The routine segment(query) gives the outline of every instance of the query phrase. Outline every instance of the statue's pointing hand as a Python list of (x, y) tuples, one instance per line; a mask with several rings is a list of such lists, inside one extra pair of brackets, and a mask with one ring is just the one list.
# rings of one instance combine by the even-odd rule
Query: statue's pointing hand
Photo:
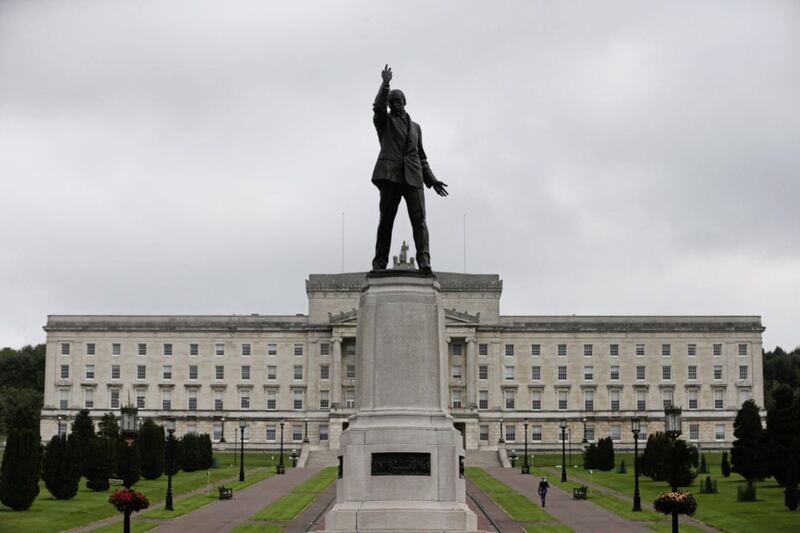
[(387, 84), (391, 81), (392, 77), (392, 71), (390, 67), (386, 63), (385, 67), (381, 73), (382, 78), (384, 83)]
[(447, 190), (446, 191), (447, 184), (441, 181), (435, 181), (432, 186), (437, 194), (440, 196), (445, 197), (449, 194)]

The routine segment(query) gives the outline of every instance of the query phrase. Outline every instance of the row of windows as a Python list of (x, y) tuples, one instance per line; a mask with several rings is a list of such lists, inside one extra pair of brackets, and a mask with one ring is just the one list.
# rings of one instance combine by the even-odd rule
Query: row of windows
[[(503, 424), (502, 438), (507, 443), (515, 442), (519, 439), (524, 441), (524, 425), (518, 433), (518, 426), (513, 424)], [(543, 425), (530, 425), (529, 441), (535, 442), (543, 442)], [(613, 442), (622, 440), (622, 424), (610, 424), (610, 436)], [(586, 424), (584, 437), (588, 443), (595, 442), (596, 435), (595, 426), (591, 424)], [(699, 441), (700, 435), (700, 424), (689, 424), (689, 441)], [(716, 424), (714, 428), (715, 438), (718, 442), (725, 440), (725, 424)], [(485, 442), (489, 442), (489, 424), (481, 424), (479, 428), (479, 440)], [(558, 442), (566, 441), (571, 443), (572, 437), (568, 429), (563, 434), (560, 430), (556, 430)], [(638, 437), (641, 440), (647, 440), (647, 426), (643, 424)]]
[[(555, 355), (561, 357), (568, 357), (568, 344), (556, 344)], [(530, 344), (530, 355), (534, 357), (543, 356), (541, 344)], [(586, 357), (592, 357), (595, 353), (595, 344), (583, 344), (583, 355)], [(516, 353), (516, 344), (504, 344), (504, 353), (506, 357), (513, 357)], [(609, 344), (608, 354), (612, 357), (616, 357), (620, 356), (620, 344)], [(636, 356), (646, 356), (646, 344), (635, 344), (633, 350)], [(661, 355), (667, 357), (673, 354), (673, 344), (661, 344)], [(697, 344), (686, 344), (686, 351), (687, 356), (693, 357), (697, 355)], [(718, 357), (722, 356), (723, 346), (721, 343), (714, 343), (712, 349), (713, 355)], [(748, 346), (745, 342), (738, 344), (738, 355), (743, 356), (748, 355)], [(458, 344), (453, 344), (451, 350), (452, 356), (458, 356), (462, 355), (462, 345)], [(488, 356), (488, 344), (479, 344), (478, 353), (479, 356)]]
[[(170, 357), (174, 355), (173, 343), (163, 343), (161, 352), (163, 356)], [(93, 356), (97, 355), (97, 343), (85, 343), (85, 355), (89, 356)], [(196, 343), (188, 343), (188, 352), (189, 356), (200, 356), (200, 344)], [(148, 355), (148, 343), (138, 343), (136, 346), (136, 353), (139, 357)], [(278, 344), (272, 343), (266, 344), (266, 356), (278, 356)], [(225, 343), (214, 343), (214, 356), (226, 356)], [(240, 355), (246, 357), (253, 355), (252, 345), (248, 343), (244, 343), (240, 345), (241, 350)], [(111, 350), (110, 352), (112, 356), (122, 356), (122, 343), (111, 343)], [(304, 355), (304, 344), (296, 342), (293, 346), (293, 355), (299, 357)], [(71, 343), (61, 343), (61, 355), (66, 356), (71, 355)], [(324, 356), (330, 355), (330, 345), (327, 343), (320, 343), (320, 353)]]
[[(516, 380), (516, 366), (506, 365), (504, 369), (504, 378), (507, 382)], [(557, 366), (555, 378), (559, 381), (566, 381), (568, 377), (568, 369), (567, 365)], [(661, 380), (673, 380), (672, 365), (661, 365)], [(583, 381), (593, 381), (595, 377), (594, 366), (583, 366)], [(531, 367), (530, 381), (540, 381), (542, 375), (541, 366), (535, 365)], [(463, 367), (459, 365), (451, 365), (451, 379), (463, 379)], [(614, 365), (609, 368), (609, 381), (616, 381), (620, 380), (620, 366)], [(646, 365), (635, 366), (636, 378), (639, 382), (647, 379)], [(739, 365), (738, 370), (739, 380), (749, 380), (749, 365)], [(489, 365), (478, 365), (478, 379), (487, 380), (489, 376)], [(713, 380), (723, 380), (723, 365), (714, 365), (713, 370)], [(697, 365), (688, 365), (686, 377), (690, 380), (697, 380)]]
[[(84, 376), (86, 380), (96, 380), (95, 364), (87, 364), (84, 368)], [(266, 380), (271, 381), (277, 380), (277, 365), (268, 365), (266, 369)], [(162, 380), (173, 380), (173, 365), (162, 365)], [(304, 380), (304, 365), (293, 365), (293, 380)], [(188, 379), (192, 381), (197, 380), (199, 375), (199, 365), (188, 365)], [(121, 379), (121, 365), (110, 365), (110, 379), (115, 380)], [(141, 380), (147, 379), (147, 365), (136, 365), (136, 379)], [(214, 370), (214, 379), (219, 380), (225, 379), (225, 365), (215, 365)], [(240, 374), (241, 380), (251, 380), (251, 365), (242, 365)], [(330, 365), (320, 365), (320, 380), (330, 380)], [(346, 379), (356, 379), (356, 365), (347, 365), (345, 375)], [(60, 379), (70, 379), (70, 365), (60, 365)]]

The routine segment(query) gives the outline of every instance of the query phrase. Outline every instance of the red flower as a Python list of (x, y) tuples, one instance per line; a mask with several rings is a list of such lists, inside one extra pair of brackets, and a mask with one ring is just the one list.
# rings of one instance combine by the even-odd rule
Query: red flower
[(120, 512), (137, 512), (149, 507), (149, 501), (145, 495), (140, 492), (125, 488), (126, 489), (120, 489), (111, 494), (108, 501)]

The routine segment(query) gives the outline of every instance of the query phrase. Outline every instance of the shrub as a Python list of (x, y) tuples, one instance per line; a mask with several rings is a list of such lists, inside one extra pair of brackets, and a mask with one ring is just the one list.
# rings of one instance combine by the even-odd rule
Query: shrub
[(53, 436), (46, 446), (44, 454), (42, 478), (47, 489), (54, 498), (61, 500), (71, 499), (77, 494), (80, 477), (79, 465), (74, 456), (75, 447), (70, 445), (66, 435)]
[(710, 476), (708, 476), (703, 480), (701, 480), (699, 485), (701, 494), (708, 494), (717, 493), (717, 485), (716, 480), (712, 480)]
[(748, 484), (737, 486), (737, 501), (742, 502), (752, 502), (756, 501), (756, 485), (749, 483)]
[(598, 441), (597, 450), (597, 464), (596, 468), (603, 471), (611, 471), (614, 467), (614, 457), (613, 442), (610, 436), (609, 437), (603, 438)]
[(674, 511), (678, 513), (691, 516), (696, 512), (697, 506), (697, 501), (691, 493), (680, 491), (670, 491), (659, 494), (654, 503), (655, 510), (663, 514), (670, 514)]
[(213, 452), (211, 440), (209, 434), (202, 434), (199, 436), (200, 460), (200, 469), (208, 469), (212, 468), (213, 462)]
[(625, 462), (623, 458), (620, 463), (617, 469), (617, 472), (621, 474), (625, 474), (627, 472)]
[(692, 461), (692, 451), (685, 441), (679, 439), (675, 441), (675, 458), (677, 463), (676, 480), (672, 479), (673, 472), (672, 463), (673, 452), (671, 439), (664, 433), (658, 432), (649, 436), (645, 449), (639, 460), (640, 473), (656, 481), (667, 481), (676, 486), (691, 486), (696, 475), (696, 471), (691, 467)]
[(762, 442), (764, 433), (759, 412), (759, 408), (754, 401), (749, 400), (743, 403), (736, 416), (734, 423), (734, 440), (731, 452), (732, 471), (738, 473), (751, 485), (756, 480), (764, 477), (767, 469), (764, 459), (764, 451), (762, 447)]
[(795, 461), (792, 459), (787, 470), (787, 475), (785, 480), (786, 484), (785, 483), (784, 498), (786, 507), (791, 511), (796, 511), (798, 507), (798, 482)]
[(27, 510), (32, 504), (39, 492), (39, 487), (38, 483), (41, 469), (41, 447), (39, 434), (28, 429), (22, 430), (13, 430), (8, 436), (0, 470), (0, 502), (16, 511)]
[(723, 477), (728, 478), (731, 473), (731, 466), (728, 457), (728, 452), (724, 451), (722, 455), (721, 470)]
[(141, 474), (145, 479), (150, 480), (160, 477), (164, 473), (165, 453), (164, 428), (158, 425), (151, 419), (146, 419), (139, 430), (140, 458)]
[(707, 474), (708, 472), (708, 468), (707, 466), (705, 454), (703, 454), (702, 453), (700, 462), (699, 471), (698, 473), (703, 474)]
[(87, 409), (82, 409), (78, 414), (73, 422), (71, 427), (70, 440), (75, 452), (81, 474), (85, 476), (84, 467), (92, 459), (89, 453), (89, 445), (92, 439), (96, 437), (94, 425)]
[(124, 441), (118, 441), (117, 446), (117, 460), (118, 458), (117, 473), (122, 480), (124, 485), (127, 487), (134, 485), (140, 478), (140, 468), (139, 445), (136, 441), (129, 445)]
[(588, 445), (585, 449), (583, 453), (584, 457), (583, 463), (584, 469), (594, 469), (598, 468), (598, 448), (596, 444), (593, 443)]
[(198, 435), (189, 433), (182, 436), (179, 442), (180, 451), (178, 457), (180, 466), (183, 471), (188, 472), (199, 470), (201, 461), (199, 440)]
[(84, 468), (87, 479), (86, 485), (90, 490), (97, 491), (106, 491), (110, 486), (109, 479), (111, 475), (113, 456), (113, 443), (107, 439), (95, 438), (90, 443), (89, 449), (92, 459)]

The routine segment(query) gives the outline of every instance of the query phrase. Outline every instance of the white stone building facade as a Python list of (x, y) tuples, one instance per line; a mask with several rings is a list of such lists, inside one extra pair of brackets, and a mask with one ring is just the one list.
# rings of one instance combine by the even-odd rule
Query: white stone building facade
[[(760, 316), (504, 316), (498, 312), (503, 283), (497, 275), (437, 273), (442, 288), (449, 353), (450, 408), (468, 450), (522, 447), (525, 420), (528, 424), (528, 444), (534, 451), (561, 449), (559, 422), (563, 417), (569, 422), (568, 441), (576, 450), (585, 437), (590, 442), (610, 435), (620, 449), (632, 447), (631, 416), (644, 417), (643, 434), (663, 429), (663, 409), (667, 403), (683, 407), (683, 437), (707, 449), (730, 445), (735, 412), (744, 400), (752, 399), (763, 406), (762, 327)], [(213, 440), (234, 443), (238, 438), (238, 420), (246, 419), (245, 441), (249, 448), (277, 448), (280, 438), (280, 419), (285, 421), (284, 445), (295, 448), (307, 437), (311, 448), (338, 449), (340, 435), (358, 402), (355, 344), (358, 301), (366, 273), (310, 275), (307, 281), (308, 314), (288, 316), (49, 316), (46, 326), (47, 340), (45, 395), (41, 426), (43, 440), (67, 428), (79, 409), (88, 408), (95, 419), (130, 402), (138, 406), (140, 415), (162, 421), (174, 418), (178, 435), (192, 431), (211, 434)]]

